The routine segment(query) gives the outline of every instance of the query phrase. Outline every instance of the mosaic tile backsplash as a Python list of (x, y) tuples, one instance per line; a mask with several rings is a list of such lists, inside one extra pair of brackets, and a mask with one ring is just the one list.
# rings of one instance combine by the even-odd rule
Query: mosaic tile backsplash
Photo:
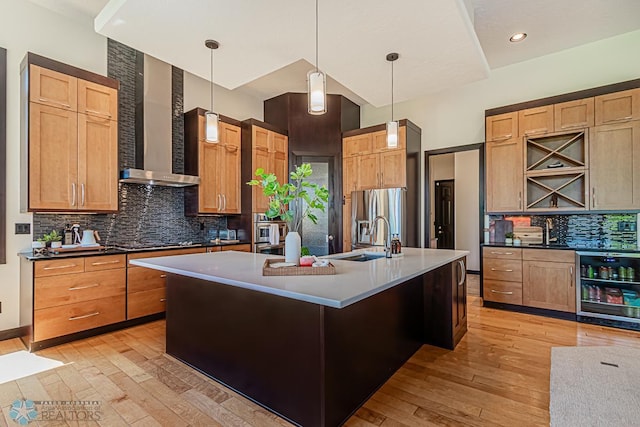
[[(543, 215), (521, 216), (517, 218), (530, 218), (530, 225), (544, 228), (546, 219), (550, 218), (553, 222), (553, 228), (550, 232), (550, 238), (557, 238), (557, 244), (568, 245), (572, 247), (624, 249), (636, 249), (638, 240), (637, 229), (638, 216), (634, 213), (624, 213), (622, 214), (597, 214)], [(504, 219), (502, 215), (491, 215), (489, 220)]]
[[(62, 230), (66, 224), (79, 224), (82, 229), (90, 229), (99, 231), (102, 245), (147, 245), (172, 244), (186, 241), (203, 242), (217, 237), (218, 230), (228, 227), (226, 217), (184, 217), (184, 190), (180, 188), (162, 187), (132, 184), (119, 184), (119, 212), (112, 214), (33, 214), (33, 234), (34, 240), (52, 230)], [(137, 52), (132, 48), (112, 40), (108, 40), (108, 76), (120, 80), (119, 105), (119, 156), (120, 168), (135, 166), (135, 92), (136, 58)], [(177, 173), (184, 172), (183, 71), (173, 67), (172, 72), (172, 101), (173, 105), (172, 124), (173, 170)]]

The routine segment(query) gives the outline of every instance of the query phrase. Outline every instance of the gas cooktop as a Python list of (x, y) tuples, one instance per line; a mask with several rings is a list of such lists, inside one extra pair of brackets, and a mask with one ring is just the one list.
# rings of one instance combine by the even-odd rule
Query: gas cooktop
[(150, 242), (146, 243), (138, 242), (134, 242), (123, 244), (119, 244), (112, 246), (116, 249), (126, 251), (144, 250), (167, 249), (185, 248), (203, 246), (203, 243), (188, 241), (183, 242), (172, 243)]

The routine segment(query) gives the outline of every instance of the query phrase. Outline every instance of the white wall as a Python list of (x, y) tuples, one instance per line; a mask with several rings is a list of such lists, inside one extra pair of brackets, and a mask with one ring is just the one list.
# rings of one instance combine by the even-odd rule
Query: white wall
[(479, 153), (477, 149), (469, 151), (455, 152), (455, 159), (455, 249), (470, 251), (467, 261), (467, 270), (480, 271), (479, 240), (479, 218), (478, 214), (479, 204)]

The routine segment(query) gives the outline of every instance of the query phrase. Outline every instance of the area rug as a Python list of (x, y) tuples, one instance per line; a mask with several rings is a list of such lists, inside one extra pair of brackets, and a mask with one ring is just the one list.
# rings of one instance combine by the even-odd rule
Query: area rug
[(623, 347), (603, 346), (599, 347), (552, 347), (550, 389), (550, 416), (551, 426), (561, 427), (576, 426), (640, 426), (640, 350)]
[(18, 351), (0, 356), (0, 384), (1, 384), (31, 375), (64, 365), (59, 361), (35, 355), (26, 351)]

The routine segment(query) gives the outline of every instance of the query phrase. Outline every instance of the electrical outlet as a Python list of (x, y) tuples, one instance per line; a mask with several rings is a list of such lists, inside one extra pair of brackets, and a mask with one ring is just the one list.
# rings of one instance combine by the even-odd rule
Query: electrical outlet
[(15, 234), (31, 234), (30, 225), (29, 223), (15, 223)]

